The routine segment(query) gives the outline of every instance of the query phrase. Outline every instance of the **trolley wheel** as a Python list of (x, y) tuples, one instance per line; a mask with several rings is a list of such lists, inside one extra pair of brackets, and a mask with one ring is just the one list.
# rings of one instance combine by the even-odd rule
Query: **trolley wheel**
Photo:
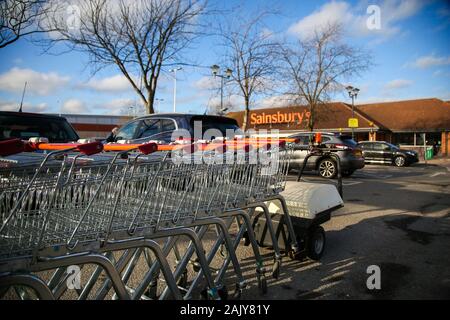
[(208, 294), (208, 289), (207, 287), (203, 289), (200, 293), (200, 300), (211, 300), (208, 298), (210, 298)]
[(308, 247), (308, 254), (307, 252), (308, 257), (312, 259), (313, 260), (320, 260), (324, 252), (325, 248), (326, 241), (325, 232), (323, 228), (324, 227), (318, 226), (316, 227), (310, 231), (309, 235), (308, 244), (307, 249)]
[(148, 287), (146, 292), (145, 295), (146, 296), (151, 299), (157, 299), (158, 295), (157, 297), (158, 280), (157, 279), (153, 279), (155, 280), (152, 280)]
[(291, 260), (295, 260), (300, 261), (304, 260), (305, 256), (302, 251), (298, 250), (290, 249), (288, 252), (289, 257)]
[(274, 262), (272, 269), (272, 276), (274, 279), (278, 279), (280, 274), (281, 265), (281, 261), (280, 259), (276, 259)]
[(240, 300), (242, 296), (242, 289), (237, 283), (236, 288), (233, 294), (233, 300)]
[(261, 294), (265, 295), (267, 293), (268, 289), (267, 284), (267, 280), (265, 276), (264, 275), (260, 275), (259, 277), (258, 275), (258, 288)]
[(178, 287), (185, 288), (187, 288), (188, 282), (188, 273), (185, 269), (177, 283)]
[(227, 287), (224, 285), (222, 286), (218, 289), (218, 294), (222, 301), (223, 300), (228, 300), (229, 298), (229, 293)]
[[(212, 296), (209, 292), (209, 288), (207, 287), (200, 292), (200, 300), (214, 300), (218, 298)], [(221, 289), (217, 289), (217, 294), (220, 299), (221, 297), (219, 291)], [(228, 290), (227, 292), (227, 297), (228, 295)]]

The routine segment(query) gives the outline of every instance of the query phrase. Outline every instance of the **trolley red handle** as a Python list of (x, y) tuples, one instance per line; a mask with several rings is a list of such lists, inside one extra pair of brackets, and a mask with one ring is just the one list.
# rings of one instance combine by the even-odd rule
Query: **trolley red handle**
[(151, 153), (156, 152), (158, 149), (158, 145), (155, 143), (146, 143), (138, 146), (138, 150), (143, 154), (147, 155)]
[(147, 143), (145, 144), (108, 144), (104, 145), (104, 150), (107, 151), (113, 151), (117, 152), (124, 151), (130, 151), (138, 149), (142, 152), (143, 151), (139, 148), (142, 148), (141, 146), (145, 146), (143, 148), (152, 148), (150, 147), (146, 147), (146, 145), (154, 145), (156, 149), (151, 152), (160, 151), (169, 151), (178, 150), (187, 147), (191, 148), (191, 145), (187, 146), (183, 145), (158, 145), (155, 143)]
[(93, 155), (99, 153), (103, 151), (103, 144), (100, 142), (92, 142), (83, 144), (77, 143), (35, 143), (31, 142), (26, 145), (30, 148), (34, 150), (60, 151), (72, 149), (81, 153), (88, 156)]
[(90, 142), (92, 143), (81, 144), (77, 146), (76, 150), (79, 152), (88, 156), (98, 153), (102, 152), (103, 150), (103, 144), (99, 142)]
[(100, 142), (92, 142), (84, 144), (74, 143), (29, 143), (28, 145), (31, 149), (36, 150), (41, 150), (56, 151), (60, 150), (73, 149), (77, 151), (86, 155), (92, 155), (103, 151), (129, 151), (138, 150), (145, 155), (158, 151), (159, 147), (156, 143), (134, 144), (124, 144), (108, 145), (104, 145)]
[(0, 156), (7, 156), (23, 152), (25, 151), (25, 145), (21, 139), (15, 138), (17, 139), (13, 139), (2, 141), (0, 141)]
[(253, 148), (261, 149), (260, 148), (270, 149), (274, 145), (278, 145), (283, 146), (286, 142), (274, 140), (276, 142), (268, 140), (262, 142), (256, 141), (230, 141), (223, 143), (197, 144), (182, 145), (159, 145), (155, 143), (135, 144), (108, 144), (104, 145), (99, 142), (94, 142), (85, 144), (73, 143), (29, 143), (28, 145), (34, 150), (63, 150), (72, 148), (87, 155), (91, 155), (102, 151), (127, 152), (137, 150), (144, 154), (149, 154), (158, 151), (176, 151), (183, 150), (189, 153), (193, 153), (198, 150), (205, 151), (211, 151), (224, 152), (228, 150), (243, 150), (248, 153)]
[(279, 141), (275, 142), (263, 141), (254, 142), (248, 141), (227, 141), (224, 143), (228, 146), (242, 146), (249, 145), (253, 148), (260, 149), (269, 150), (273, 146), (277, 146), (284, 147), (285, 143)]

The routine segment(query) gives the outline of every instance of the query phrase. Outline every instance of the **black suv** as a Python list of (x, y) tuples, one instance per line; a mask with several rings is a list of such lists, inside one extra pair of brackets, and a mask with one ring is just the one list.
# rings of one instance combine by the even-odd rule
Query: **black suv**
[(399, 167), (406, 166), (415, 163), (419, 161), (418, 157), (418, 153), (416, 151), (399, 149), (399, 147), (384, 141), (362, 141), (357, 145), (363, 150), (363, 154), (366, 162), (370, 163), (393, 164)]
[[(321, 133), (322, 137), (322, 144), (327, 147), (341, 150), (336, 152), (340, 159), (342, 174), (344, 176), (351, 176), (357, 169), (361, 169), (365, 165), (361, 150), (357, 147), (357, 143), (353, 140), (351, 136), (334, 134), (332, 133)], [(304, 160), (309, 151), (307, 149), (311, 141), (313, 140), (315, 133), (308, 132), (293, 135), (288, 138), (296, 138), (300, 140), (294, 147), (295, 150), (290, 162), (290, 169), (300, 170)], [(337, 176), (337, 165), (333, 159), (328, 156), (313, 156), (308, 159), (306, 169), (313, 170), (317, 170), (320, 176), (331, 179)]]
[[(168, 113), (166, 114), (156, 114), (140, 117), (129, 122), (123, 125), (113, 137), (108, 138), (108, 142), (116, 142), (122, 140), (133, 143), (143, 143), (149, 141), (159, 141), (167, 143), (172, 142), (173, 138), (177, 136), (176, 131), (180, 131), (188, 132), (193, 139), (196, 131), (197, 135), (203, 135), (208, 129), (214, 129), (217, 133), (216, 137), (220, 136), (225, 137), (228, 129), (239, 135), (243, 133), (239, 128), (236, 120), (226, 117), (206, 115), (193, 115)], [(199, 128), (196, 130), (195, 125), (198, 124)]]
[(0, 111), (0, 140), (5, 140), (19, 138), (23, 140), (27, 140), (32, 137), (45, 137), (52, 143), (63, 143), (77, 141), (80, 137), (64, 117), (42, 114), (15, 112)]

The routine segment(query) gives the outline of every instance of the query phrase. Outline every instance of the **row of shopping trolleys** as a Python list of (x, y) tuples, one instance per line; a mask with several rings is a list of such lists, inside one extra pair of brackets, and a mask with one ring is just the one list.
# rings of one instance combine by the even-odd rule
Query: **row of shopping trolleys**
[[(252, 227), (252, 219), (256, 208), (262, 209), (268, 223), (268, 231), (272, 239), (274, 255), (271, 274), (275, 279), (280, 276), (281, 254), (266, 202), (280, 200), (292, 242), (290, 246), (291, 257), (295, 258), (299, 250), (292, 225), (284, 199), (280, 194), (284, 187), (292, 150), (288, 141), (263, 141), (259, 140), (225, 141), (220, 143), (160, 145), (153, 143), (134, 145), (103, 144), (99, 142), (64, 144), (52, 144), (33, 139), (27, 142), (16, 139), (0, 142), (0, 298), (20, 298), (59, 299), (68, 296), (73, 299), (191, 299), (195, 298), (214, 299), (239, 298), (247, 285), (236, 251), (245, 236), (253, 252), (258, 287), (262, 294), (267, 292), (267, 272)], [(226, 284), (227, 271), (231, 268), (236, 281), (233, 291), (229, 293)], [(205, 239), (212, 234), (212, 246), (205, 250)], [(35, 150), (47, 150), (36, 154)], [(213, 261), (218, 267), (210, 267)]]

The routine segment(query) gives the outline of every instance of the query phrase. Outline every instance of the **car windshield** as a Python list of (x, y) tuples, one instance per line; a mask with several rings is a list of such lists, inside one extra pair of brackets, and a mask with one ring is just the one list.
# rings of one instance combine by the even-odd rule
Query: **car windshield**
[(79, 137), (65, 119), (59, 118), (55, 118), (35, 117), (23, 115), (24, 116), (8, 115), (0, 115), (0, 140), (5, 140), (13, 138), (19, 138), (25, 140), (27, 140), (32, 137), (44, 137), (50, 140), (48, 142), (61, 143), (73, 141), (77, 141)]

